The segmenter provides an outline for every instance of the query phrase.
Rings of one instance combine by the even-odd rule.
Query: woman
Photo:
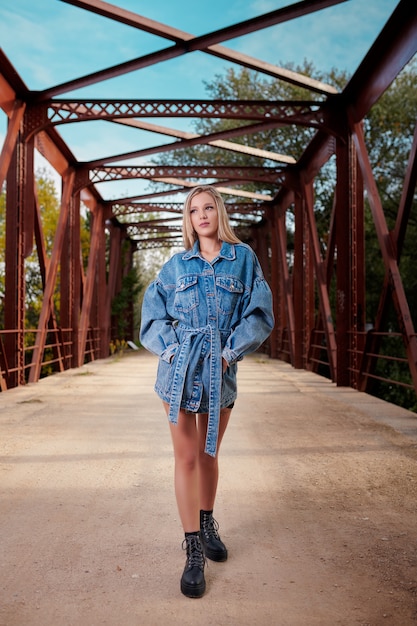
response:
[[[149,285],[144,297],[140,338],[143,345],[159,357],[159,362],[155,390],[162,400],[169,422],[175,458],[175,491],[177,504],[185,536],[186,564],[181,580],[181,592],[188,597],[201,597],[205,590],[204,566],[206,557],[215,561],[226,561],[228,552],[218,533],[218,525],[213,515],[218,479],[218,454],[236,396],[237,363],[245,354],[255,351],[269,335],[273,327],[272,296],[253,250],[238,239],[231,229],[223,200],[217,190],[210,186],[199,186],[192,189],[185,201],[183,217],[183,235],[185,251],[175,254],[163,267],[156,280]]]

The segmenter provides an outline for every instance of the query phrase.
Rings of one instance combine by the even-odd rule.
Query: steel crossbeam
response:
[[[222,166],[215,167],[195,166],[191,167],[171,166],[104,166],[98,169],[93,168],[89,170],[90,180],[90,184],[125,179],[150,179],[155,180],[173,176],[178,177],[196,179],[200,178],[219,179],[232,179],[244,182],[253,181],[270,182],[277,183],[277,181],[282,181],[285,175],[282,168]]]
[[[145,100],[141,101],[121,100],[99,100],[77,101],[61,99],[54,99],[47,103],[33,105],[34,116],[38,116],[38,122],[45,124],[58,125],[83,121],[129,119],[134,118],[209,118],[246,120],[273,121],[282,124],[294,124],[318,127],[326,123],[326,101],[274,101],[262,100],[256,101],[246,100],[188,100],[184,101],[176,100]]]

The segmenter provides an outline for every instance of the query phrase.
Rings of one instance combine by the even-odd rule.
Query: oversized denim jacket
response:
[[[197,240],[192,250],[175,254],[163,267],[158,276],[147,288],[143,301],[140,340],[143,346],[159,357],[158,369],[155,390],[160,398],[170,405],[168,418],[173,423],[177,423],[179,409],[209,414],[205,452],[216,456],[220,409],[230,405],[236,399],[236,384],[237,362],[247,354],[254,351],[267,339],[274,325],[271,291],[263,275],[256,255],[248,245],[223,243],[220,254],[210,263],[201,256]],[[222,356],[229,364],[226,372],[222,375]]]

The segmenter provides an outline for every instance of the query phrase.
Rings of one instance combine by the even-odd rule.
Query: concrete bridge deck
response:
[[[239,366],[239,396],[221,452],[221,475],[216,513],[230,556],[226,563],[209,563],[206,572],[207,592],[201,600],[183,598],[178,587],[185,557],[181,550],[182,533],[173,492],[173,463],[169,430],[159,401],[153,391],[157,359],[143,351],[97,362],[0,394],[0,626],[116,626],[209,625],[218,626],[409,625],[417,623],[417,515],[417,416],[352,389],[337,388],[326,379],[256,355],[245,359]]]

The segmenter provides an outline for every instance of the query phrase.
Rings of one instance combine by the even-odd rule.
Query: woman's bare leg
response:
[[[176,501],[184,532],[194,532],[199,530],[200,525],[199,470],[199,442],[196,418],[193,414],[189,414],[180,409],[177,424],[169,423],[174,450],[175,468],[175,473],[174,477]],[[167,415],[169,411],[169,406],[163,402]]]
[[[215,458],[209,455],[204,452],[206,438],[208,419],[208,414],[199,414],[198,429],[199,451],[198,461],[199,469],[200,503],[200,508],[204,510],[213,510],[217,489],[219,473],[218,462],[218,456],[222,440],[227,427],[232,409],[221,409],[217,448],[217,453]]]

